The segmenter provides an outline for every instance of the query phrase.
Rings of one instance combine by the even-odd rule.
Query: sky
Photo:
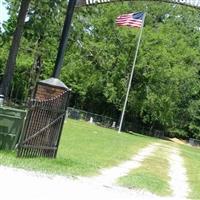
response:
[[[3,20],[4,21],[5,21],[9,18],[8,17],[7,11],[4,4],[4,0],[0,0],[0,27],[2,27]]]

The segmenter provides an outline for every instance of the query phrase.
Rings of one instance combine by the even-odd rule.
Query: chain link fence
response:
[[[108,128],[112,128],[118,130],[119,126],[119,122],[120,118],[118,119],[111,118],[106,116],[96,114],[82,110],[73,108],[72,107],[68,107],[67,113],[66,117],[77,120],[84,120],[94,124]],[[149,128],[145,126],[135,119],[131,122],[124,120],[122,128],[122,132],[123,131],[131,133],[134,132],[146,135],[153,136],[157,137],[162,138],[164,137],[164,133],[163,131],[155,130],[149,130]]]
[[[189,144],[192,144],[190,145],[200,147],[200,140],[192,138],[189,138]]]
[[[72,118],[70,119],[81,120],[89,121],[90,123],[94,123],[101,126],[109,128],[118,128],[117,123],[115,119],[105,116],[96,114],[82,110],[69,107],[68,108],[67,113],[67,117]]]

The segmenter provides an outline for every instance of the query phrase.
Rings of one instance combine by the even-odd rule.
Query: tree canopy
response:
[[[138,29],[122,27],[117,27],[115,23],[116,17],[125,13],[143,11],[147,12],[144,30],[138,56],[126,112],[126,121],[132,122],[134,126],[151,131],[156,129],[161,130],[168,134],[183,137],[193,137],[200,138],[200,56],[200,25],[199,10],[180,5],[150,2],[121,2],[117,3],[76,8],[72,25],[69,44],[66,54],[60,78],[73,92],[70,104],[74,107],[119,119],[125,96],[138,36]],[[49,78],[53,71],[58,45],[66,10],[66,0],[32,0],[27,14],[21,46],[18,56],[11,95],[23,100],[29,97],[35,85],[35,80]],[[19,9],[19,1],[13,0],[6,0],[10,16],[9,20],[4,25],[4,31],[1,30],[0,41],[0,70],[2,75],[4,70],[11,39],[16,23],[16,13]]]

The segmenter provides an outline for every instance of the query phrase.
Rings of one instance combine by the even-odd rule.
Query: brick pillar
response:
[[[60,95],[61,94],[66,91],[70,92],[71,91],[63,82],[56,78],[52,78],[38,82],[36,89],[34,98],[37,100],[47,100],[55,97]]]

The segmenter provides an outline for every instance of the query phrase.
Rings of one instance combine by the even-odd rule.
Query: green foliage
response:
[[[191,120],[189,125],[189,129],[191,133],[192,136],[198,139],[200,139],[200,100],[195,100],[190,104],[189,111],[191,118]]]
[[[195,119],[199,115],[194,110],[193,104],[199,100],[200,88],[199,89],[200,51],[199,11],[189,7],[163,3],[147,2],[123,2],[125,3],[108,4],[77,8],[75,10],[68,47],[65,57],[64,64],[60,77],[65,84],[73,89],[71,105],[85,110],[118,118],[123,105],[127,88],[127,84],[133,61],[139,29],[120,27],[115,26],[115,18],[124,13],[146,10],[147,14],[140,48],[126,112],[126,121],[132,121],[137,118],[147,130],[159,129],[174,136],[179,135],[183,137],[199,137],[199,122]],[[66,0],[46,0],[42,1],[32,0],[25,25],[24,35],[18,58],[14,82],[14,95],[20,87],[21,98],[27,99],[34,87],[36,80],[49,78],[52,74],[57,52],[58,42],[61,32],[66,10]],[[19,2],[15,0],[7,0],[10,18],[4,25],[6,32],[1,32],[0,39],[0,70],[3,71],[11,37],[16,21],[16,12],[19,6]]]

